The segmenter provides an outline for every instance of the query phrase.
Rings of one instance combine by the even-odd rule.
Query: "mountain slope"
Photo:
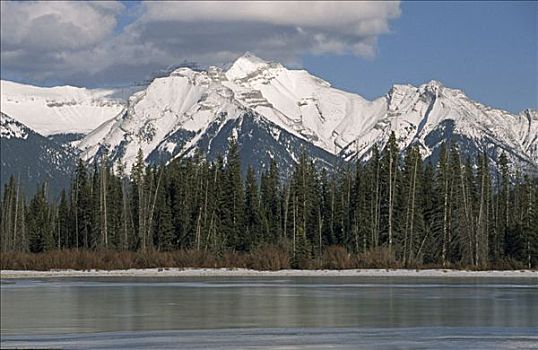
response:
[[[271,158],[278,160],[284,168],[290,169],[302,147],[306,148],[320,163],[334,165],[343,160],[367,160],[373,147],[383,148],[391,132],[395,131],[401,150],[417,143],[424,157],[436,162],[441,143],[457,143],[465,156],[474,156],[485,151],[494,161],[504,151],[514,165],[532,171],[538,171],[538,116],[536,111],[528,110],[515,114],[492,108],[471,100],[460,90],[448,88],[435,80],[417,87],[409,85],[394,85],[385,96],[369,101],[358,95],[333,88],[329,83],[302,70],[292,70],[274,62],[269,62],[247,53],[235,61],[227,71],[211,66],[205,71],[197,71],[186,67],[177,69],[168,75],[154,79],[146,88],[133,94],[126,100],[117,99],[119,92],[112,90],[89,90],[70,87],[38,88],[2,81],[2,110],[12,110],[14,119],[29,122],[55,142],[76,144],[86,160],[98,159],[105,151],[114,160],[126,163],[128,170],[134,162],[139,149],[143,150],[147,162],[165,162],[182,155],[191,155],[198,149],[212,159],[219,153],[224,153],[230,137],[235,136],[242,147],[242,159],[261,170]],[[79,142],[67,132],[81,132],[87,135]]]
[[[80,142],[79,147],[87,159],[98,157],[106,150],[113,160],[125,162],[128,169],[134,163],[138,149],[142,149],[147,161],[156,162],[167,161],[178,155],[191,154],[197,149],[208,155],[211,160],[219,153],[224,154],[230,137],[235,136],[242,147],[241,158],[259,170],[268,165],[271,158],[277,159],[282,166],[289,168],[295,162],[302,146],[317,155],[318,160],[327,165],[338,164],[337,156],[311,143],[292,130],[291,132],[258,113],[237,96],[236,92],[243,90],[234,84],[223,84],[227,79],[223,72],[215,67],[205,72],[199,72],[186,68],[180,68],[167,77],[155,79],[146,90],[134,94],[129,100],[128,107],[124,114],[100,126]]]
[[[374,121],[384,113],[384,104],[381,100],[369,101],[356,94],[345,92],[331,87],[329,83],[311,75],[305,70],[290,70],[277,63],[267,62],[247,53],[236,61],[226,73],[227,80],[222,83],[234,91],[239,101],[288,131],[311,142],[315,145],[335,154],[356,138],[362,131],[370,129]]]
[[[7,183],[11,175],[16,176],[28,193],[34,192],[36,184],[46,182],[51,194],[56,194],[69,183],[76,160],[76,150],[63,146],[35,132],[26,126],[3,113],[0,113],[0,158],[1,162],[0,173],[1,185]]]
[[[129,94],[131,90],[105,89],[88,89],[69,86],[62,86],[47,88],[28,85],[2,80],[1,85],[1,111],[7,114],[41,134],[45,136],[57,134],[86,134],[102,123],[121,113],[125,105],[125,93]]]
[[[486,152],[494,160],[502,151],[506,152],[514,163],[525,167],[536,168],[538,164],[536,145],[538,126],[538,119],[536,111],[528,110],[521,114],[517,115],[485,106],[469,99],[462,91],[444,87],[440,82],[432,81],[417,88],[410,85],[395,85],[383,99],[386,106],[384,115],[377,119],[375,125],[358,136],[356,140],[341,151],[341,155],[346,158],[357,157],[367,157],[374,144],[382,148],[392,130],[396,133],[401,148],[405,148],[412,144],[418,144],[424,157],[430,157],[435,161],[438,157],[439,146],[444,142],[453,142],[459,145],[465,155],[474,157],[480,152]]]
[[[79,145],[85,157],[91,159],[107,149],[115,160],[123,160],[129,167],[134,161],[137,152],[140,147],[150,162],[168,160],[181,154],[187,154],[197,147],[210,155],[212,140],[225,125],[235,125],[235,129],[240,129],[238,119],[248,115],[258,127],[269,131],[264,135],[284,133],[297,144],[308,144],[327,161],[337,157],[345,159],[367,159],[373,146],[383,147],[391,131],[395,132],[402,150],[416,143],[424,156],[436,161],[440,145],[444,142],[456,142],[465,155],[473,156],[485,150],[494,160],[503,150],[515,164],[533,169],[537,169],[538,155],[536,143],[538,124],[536,111],[529,110],[517,115],[485,106],[466,97],[462,91],[448,88],[435,81],[416,87],[409,85],[396,85],[384,96],[370,102],[358,95],[332,88],[330,84],[302,70],[290,70],[277,63],[265,61],[251,54],[247,53],[234,62],[227,71],[212,66],[206,71],[197,71],[187,68],[177,69],[168,76],[155,79],[146,89],[131,96],[126,110],[112,121],[106,122],[85,138]],[[261,139],[249,152],[268,155],[276,150],[263,149],[267,145]],[[293,151],[281,144],[288,154]],[[239,139],[242,135],[236,132]]]

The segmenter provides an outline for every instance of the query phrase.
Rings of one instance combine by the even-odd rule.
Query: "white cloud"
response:
[[[130,24],[118,32],[116,27],[119,16],[126,16],[124,5],[116,2],[89,3],[85,2],[2,3],[2,69],[35,80],[60,79],[69,83],[104,83],[125,82],[142,79],[153,71],[186,61],[196,61],[203,65],[230,62],[245,51],[251,51],[265,58],[296,65],[303,54],[350,54],[369,59],[375,58],[378,37],[389,32],[389,22],[400,15],[399,2],[218,2],[145,2],[133,10],[138,15]]]
[[[146,12],[142,19],[143,22],[168,21],[195,22],[257,22],[278,25],[317,28],[336,29],[342,32],[358,35],[375,35],[388,31],[387,21],[392,18],[398,17],[400,13],[398,2],[380,2],[376,1],[368,2],[339,2],[335,1],[309,2],[305,1],[293,2],[277,2],[264,1],[248,2],[226,1],[192,2],[171,2],[146,2]]]

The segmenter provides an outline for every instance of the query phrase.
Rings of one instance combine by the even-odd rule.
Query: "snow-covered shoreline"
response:
[[[477,271],[461,270],[439,269],[416,270],[412,269],[360,269],[338,270],[295,270],[261,271],[238,268],[221,268],[217,269],[205,268],[152,268],[150,269],[104,270],[54,270],[48,271],[0,270],[0,278],[5,279],[46,278],[89,277],[204,277],[470,277],[474,278],[478,277],[538,278],[538,270],[533,270]]]

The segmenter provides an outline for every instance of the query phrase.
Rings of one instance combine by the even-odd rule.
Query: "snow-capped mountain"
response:
[[[165,162],[181,155],[192,155],[198,150],[213,159],[219,154],[224,154],[230,137],[235,136],[240,143],[241,157],[246,166],[251,163],[257,170],[263,169],[274,158],[287,170],[296,160],[303,147],[320,163],[334,165],[346,160],[367,159],[373,146],[383,148],[391,132],[395,131],[401,150],[418,143],[423,156],[436,161],[442,142],[457,142],[466,157],[485,151],[494,159],[504,150],[514,164],[536,172],[538,168],[538,114],[534,109],[514,114],[483,105],[468,98],[462,91],[446,87],[435,80],[417,87],[409,85],[394,85],[386,95],[371,101],[360,96],[331,87],[329,83],[302,70],[288,69],[278,63],[266,61],[248,53],[237,59],[227,70],[211,66],[206,70],[196,70],[185,67],[177,69],[165,76],[156,78],[141,90],[122,100],[117,91],[104,89],[90,90],[70,87],[40,88],[2,81],[2,111],[12,111],[12,117],[29,125],[46,135],[73,132],[88,133],[77,145],[83,158],[90,160],[98,158],[106,151],[113,160],[126,163],[128,169],[134,163],[138,150],[142,150],[148,162]]]
[[[126,162],[128,168],[133,164],[139,149],[142,149],[148,161],[167,161],[180,154],[192,154],[198,149],[207,154],[210,159],[225,153],[229,138],[233,135],[243,144],[250,143],[252,147],[243,147],[241,158],[258,168],[267,166],[273,157],[285,165],[291,165],[297,159],[302,147],[306,147],[322,162],[328,164],[337,164],[337,155],[318,147],[292,127],[284,123],[278,118],[269,118],[255,109],[254,105],[261,107],[264,102],[256,100],[254,89],[247,89],[235,82],[228,80],[227,73],[218,68],[212,67],[205,71],[195,71],[189,68],[181,68],[172,72],[169,76],[155,79],[146,89],[131,96],[124,114],[104,123],[82,140],[78,146],[83,152],[83,156],[88,159],[98,156],[106,149],[113,160]],[[233,80],[233,71],[244,71],[258,58],[251,56],[245,56],[233,65],[229,72]]]
[[[355,141],[347,145],[340,153],[344,157],[367,157],[373,145],[383,146],[393,130],[396,134],[401,148],[405,148],[412,144],[418,144],[424,157],[430,157],[434,160],[438,159],[439,146],[445,141],[454,142],[459,145],[466,155],[475,157],[478,153],[486,151],[488,155],[494,159],[504,150],[516,165],[538,167],[538,155],[536,151],[538,126],[538,115],[536,111],[528,110],[516,115],[505,111],[492,108],[471,100],[460,90],[444,87],[440,82],[432,81],[417,87],[406,85],[394,85],[386,96],[376,100],[383,104],[383,112],[372,127],[358,135]]]
[[[70,181],[75,164],[77,151],[57,143],[37,133],[28,127],[3,113],[0,113],[0,185],[7,183],[12,175],[16,177],[28,193],[34,191],[37,184],[47,182],[51,194],[56,194]]]
[[[1,80],[1,111],[21,122],[44,136],[59,134],[86,134],[104,122],[120,114],[125,107],[126,95],[130,95],[131,89],[89,89],[70,86],[46,87],[39,87]]]
[[[412,144],[419,144],[424,157],[436,159],[440,144],[445,141],[457,142],[469,156],[484,151],[495,158],[502,149],[518,164],[536,168],[538,163],[537,141],[538,119],[536,111],[528,110],[517,115],[485,106],[466,97],[462,91],[448,88],[435,81],[416,87],[409,85],[396,85],[384,96],[370,102],[358,95],[335,89],[328,83],[302,70],[290,70],[277,63],[265,61],[248,53],[235,61],[227,71],[212,66],[207,71],[197,71],[187,68],[177,69],[168,76],[155,79],[146,89],[131,96],[123,114],[103,124],[87,136],[79,145],[85,157],[90,159],[107,149],[113,158],[132,164],[140,147],[149,161],[166,160],[199,148],[211,155],[216,134],[226,138],[233,134],[240,138],[245,132],[241,127],[247,120],[272,138],[276,145],[289,154],[297,152],[280,139],[281,134],[308,145],[324,155],[324,161],[332,162],[336,157],[346,159],[367,158],[373,145],[383,148],[391,131],[395,131],[402,150]],[[262,157],[271,158],[276,150],[257,147],[254,141],[254,150]],[[262,146],[267,140],[258,138],[257,142]]]

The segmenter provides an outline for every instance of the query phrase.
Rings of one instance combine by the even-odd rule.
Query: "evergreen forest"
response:
[[[70,255],[73,251],[93,254],[131,252],[139,256],[165,254],[199,254],[220,262],[219,266],[240,265],[225,257],[255,254],[260,260],[285,259],[277,268],[418,267],[471,268],[481,269],[502,268],[536,268],[538,261],[538,179],[521,173],[509,164],[505,155],[500,154],[495,173],[487,155],[463,159],[456,145],[444,145],[436,165],[422,160],[418,147],[400,151],[393,133],[385,148],[377,151],[364,163],[350,164],[333,172],[318,168],[304,151],[291,173],[283,176],[275,161],[258,176],[250,166],[243,177],[238,142],[231,140],[227,155],[209,163],[200,156],[177,159],[166,165],[146,166],[141,150],[132,169],[113,165],[106,155],[90,165],[79,161],[69,187],[53,200],[47,192],[47,184],[42,184],[33,196],[27,197],[16,176],[11,177],[2,192],[0,214],[2,268],[13,267],[16,256],[44,256],[49,253]],[[139,266],[153,264],[141,262]]]

